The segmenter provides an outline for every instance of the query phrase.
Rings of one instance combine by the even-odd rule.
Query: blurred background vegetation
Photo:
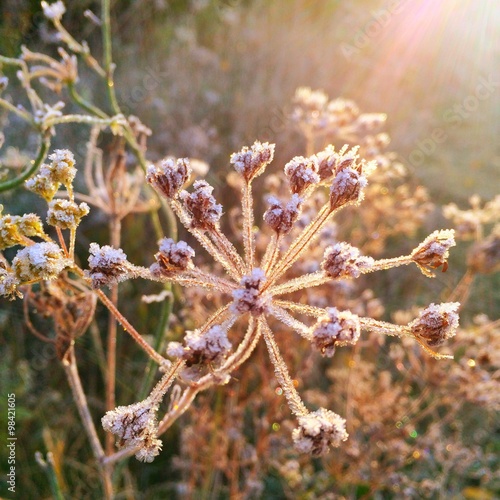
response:
[[[324,90],[331,97],[340,96],[355,100],[363,111],[388,113],[387,131],[392,139],[390,148],[409,169],[412,185],[425,185],[437,207],[452,201],[467,209],[469,196],[477,193],[486,201],[497,195],[500,178],[500,47],[500,8],[496,0],[427,0],[401,1],[398,13],[383,17],[390,2],[379,0],[340,1],[332,0],[128,0],[112,4],[112,27],[117,95],[124,112],[137,115],[153,132],[147,153],[152,161],[168,155],[197,157],[211,164],[208,180],[216,185],[226,208],[234,198],[233,191],[221,189],[229,172],[228,155],[257,139],[277,142],[275,170],[295,155],[304,153],[304,140],[290,124],[287,116],[295,89],[301,85]],[[22,303],[1,301],[0,312],[2,362],[0,366],[1,398],[14,391],[17,397],[18,461],[19,486],[24,498],[49,498],[49,481],[33,458],[35,450],[52,450],[56,457],[65,457],[63,476],[72,498],[97,498],[89,480],[97,475],[89,463],[87,445],[62,372],[48,347],[32,337],[22,325]],[[21,45],[56,56],[56,40],[36,0],[2,0],[0,7],[0,54],[18,56]],[[129,487],[144,494],[134,498],[161,498],[179,494],[180,469],[171,458],[179,455],[181,422],[164,437],[164,451],[151,466],[130,460],[125,477]],[[466,245],[460,244],[451,257],[449,272],[433,282],[403,280],[404,287],[381,281],[370,283],[389,313],[397,309],[430,302],[451,291],[465,271]],[[101,5],[96,1],[69,2],[64,24],[77,40],[86,40],[95,55],[101,52],[100,28],[82,15],[87,8],[98,14]],[[481,312],[494,321],[500,312],[500,279],[498,274],[476,278],[464,322]],[[91,334],[78,342],[79,359],[91,406],[102,415],[102,385]],[[118,400],[125,404],[133,400],[135,388],[130,385],[130,375],[142,371],[146,361],[129,340],[119,339]],[[143,253],[144,240],[155,240],[146,215],[124,220],[125,250],[133,263],[148,265],[151,255]],[[153,290],[135,282],[123,284],[120,300],[126,317],[133,317],[139,331],[150,331],[155,320],[150,308],[139,302],[139,295]],[[18,147],[23,153],[34,154],[36,141],[16,118],[2,116],[7,146]],[[69,147],[82,164],[89,128],[72,125],[58,133],[53,147]],[[97,213],[79,231],[81,259],[84,263],[89,241],[105,241],[106,223]],[[1,202],[13,213],[23,213],[41,207],[31,194],[15,192],[2,195]],[[98,104],[106,102],[103,85],[81,64],[80,69],[81,91]],[[288,498],[277,468],[265,477],[264,498]],[[498,453],[499,419],[487,420],[479,413],[474,425],[487,425]],[[437,208],[430,216],[421,235],[438,227],[451,227]],[[223,405],[220,389],[206,396],[212,406]],[[488,96],[478,100],[477,88],[484,81],[490,82]],[[392,242],[395,256],[400,248],[414,248],[403,238]],[[228,498],[228,494],[209,494],[210,480],[199,498]],[[439,145],[431,139],[434,130],[443,129],[445,138]],[[208,443],[205,452],[217,456],[217,443]],[[312,492],[300,498],[331,498]],[[7,428],[2,414],[0,436]],[[106,315],[97,320],[104,331]],[[360,498],[367,492],[362,489],[355,494]],[[202,415],[187,416],[195,422]]]

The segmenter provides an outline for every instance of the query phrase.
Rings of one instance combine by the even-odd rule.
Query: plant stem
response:
[[[41,164],[45,158],[48,152],[50,145],[50,139],[47,137],[42,138],[38,153],[36,159],[32,160],[32,164],[25,172],[21,174],[17,177],[4,182],[0,183],[0,192],[6,191],[17,187],[33,175],[39,168]]]
[[[120,113],[120,109],[117,101],[114,87],[113,74],[112,49],[111,34],[110,4],[110,0],[102,0],[101,18],[102,22],[102,33],[104,56],[104,67],[106,78],[106,84],[108,96],[114,114]]]
[[[127,333],[129,333],[139,346],[147,353],[150,358],[160,365],[165,364],[166,359],[158,353],[149,345],[129,322],[118,310],[102,290],[96,290],[95,292],[98,296],[103,304],[108,308]]]
[[[89,439],[94,456],[98,462],[104,489],[106,499],[113,499],[113,490],[111,476],[111,470],[108,465],[104,466],[103,462],[105,455],[90,413],[79,375],[74,350],[73,344],[64,357],[62,362],[73,396],[76,405],[85,430]]]
[[[108,319],[107,356],[106,398],[106,412],[115,408],[116,376],[116,354],[117,332],[117,323],[114,315],[110,312]],[[109,222],[110,232],[110,243],[113,248],[120,248],[121,241],[121,221],[116,215],[112,215]],[[114,283],[111,287],[110,292],[110,299],[114,307],[117,308],[118,302],[118,284]],[[106,454],[111,454],[113,449],[113,435],[110,433],[106,433]]]

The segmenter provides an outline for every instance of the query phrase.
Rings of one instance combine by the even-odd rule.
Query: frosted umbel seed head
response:
[[[50,165],[44,164],[41,167],[38,174],[25,182],[25,187],[42,197],[47,201],[51,201],[62,183],[68,191],[72,189],[72,184],[77,171],[74,166],[75,162],[73,154],[68,150],[55,150],[48,158],[52,161]]]
[[[163,238],[159,243],[159,252],[155,255],[156,263],[151,266],[151,272],[156,276],[168,275],[174,272],[186,270],[192,263],[192,259],[195,255],[194,251],[186,242],[182,241],[175,243],[173,239],[169,238]]]
[[[126,254],[120,249],[116,249],[108,245],[100,247],[97,243],[90,243],[90,254],[88,259],[89,265],[89,270],[84,273],[91,279],[93,288],[99,288],[103,286],[109,286],[115,283],[122,281],[127,278],[130,268],[130,264],[128,263]]]
[[[324,259],[321,266],[326,275],[334,279],[358,278],[362,271],[368,269],[373,265],[374,261],[371,257],[361,256],[359,249],[344,242],[339,242],[332,246],[327,248],[324,255]]]
[[[349,311],[344,311],[340,312],[334,307],[326,309],[326,315],[319,318],[317,322],[312,328],[312,344],[315,349],[319,351],[325,356],[332,357],[337,346],[342,346],[355,344],[358,340],[360,336],[360,322],[358,317]]]
[[[136,458],[141,461],[150,462],[159,454],[162,443],[157,437],[158,427],[156,417],[156,413],[159,406],[148,398],[146,400],[127,406],[120,406],[113,410],[107,412],[101,419],[102,425],[105,430],[114,434],[117,438],[117,445],[121,448],[134,448],[139,447],[135,454]]]
[[[214,188],[205,181],[199,180],[194,183],[194,190],[192,193],[182,192],[181,197],[189,214],[191,215],[191,226],[196,229],[208,230],[212,229],[217,225],[222,214],[222,205],[218,204],[212,194]]]
[[[316,411],[298,418],[299,426],[293,431],[292,436],[296,449],[302,453],[307,453],[317,457],[328,453],[330,446],[337,447],[349,437],[345,428],[345,420],[335,413],[323,408]]]
[[[447,260],[449,256],[449,248],[455,245],[454,230],[436,230],[430,235],[412,252],[411,256],[412,260],[416,263],[424,274],[431,277],[435,275],[426,268],[430,268],[434,269],[443,266],[443,273],[447,268]]]
[[[409,324],[410,329],[414,335],[426,341],[429,346],[435,346],[440,345],[446,340],[454,336],[459,324],[459,320],[458,311],[460,303],[451,303],[431,304],[420,313],[419,317]]]
[[[191,174],[191,169],[189,161],[187,158],[176,159],[168,158],[161,161],[159,165],[152,165],[148,167],[146,179],[159,193],[170,199],[176,197],[186,182],[188,181]]]
[[[70,200],[60,199],[54,199],[49,202],[47,216],[47,224],[64,229],[76,228],[79,225],[82,218],[89,213],[89,206],[84,202],[80,203],[79,205]]]
[[[284,166],[284,171],[289,181],[292,193],[301,194],[311,185],[316,184],[320,181],[320,177],[318,174],[318,163],[316,157],[304,158],[306,157],[296,156]]]
[[[263,271],[259,268],[255,268],[250,275],[245,276],[241,279],[240,288],[234,291],[232,295],[234,300],[230,307],[233,312],[237,314],[242,314],[249,313],[255,316],[259,316],[267,311],[270,298],[266,293],[261,293],[261,289],[266,281],[266,277]]]
[[[290,200],[286,204],[274,196],[270,196],[268,199],[270,206],[263,216],[265,222],[275,231],[280,234],[286,234],[290,232],[299,216],[301,212],[301,206],[304,200],[298,194],[294,194]]]
[[[48,280],[56,278],[67,267],[71,265],[71,261],[65,257],[60,247],[54,243],[48,242],[41,242],[29,246],[18,251],[17,256],[13,259],[12,266],[17,279],[21,282],[28,282],[40,280]]]
[[[267,142],[263,143],[257,141],[250,147],[252,148],[245,147],[237,153],[233,153],[230,158],[230,163],[234,165],[235,170],[248,182],[259,175],[262,174],[267,165],[273,160],[274,155],[275,145]]]

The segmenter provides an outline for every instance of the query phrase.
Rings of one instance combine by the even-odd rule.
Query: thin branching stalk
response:
[[[62,362],[73,396],[76,405],[84,428],[89,439],[94,456],[98,462],[104,489],[106,499],[113,499],[113,489],[110,469],[102,464],[105,454],[98,436],[89,410],[87,400],[81,382],[79,375],[73,346],[71,346],[65,356]]]

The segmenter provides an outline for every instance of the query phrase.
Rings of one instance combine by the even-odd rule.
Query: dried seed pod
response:
[[[190,194],[185,191],[181,193],[181,198],[184,202],[187,210],[192,217],[191,226],[196,229],[209,230],[213,228],[217,225],[219,220],[222,215],[222,205],[218,204],[212,194],[214,188],[205,181],[199,180],[194,183],[194,192]]]
[[[339,242],[334,245],[329,247],[325,250],[324,259],[321,266],[326,275],[334,279],[355,278],[359,277],[362,270],[369,269],[375,261],[370,257],[361,256],[359,249],[344,242]]]
[[[460,303],[451,303],[431,304],[420,313],[418,318],[411,322],[409,326],[414,335],[426,341],[429,346],[436,346],[442,344],[445,340],[454,336],[459,323],[458,310]]]
[[[292,437],[296,448],[299,452],[308,453],[314,456],[320,456],[326,454],[329,450],[330,446],[336,447],[340,446],[341,442],[346,440],[348,435],[345,429],[345,420],[335,413],[323,408],[298,418],[299,427],[293,430]]]
[[[127,256],[122,249],[116,249],[108,245],[100,247],[97,243],[90,243],[90,254],[88,259],[89,265],[89,270],[84,273],[92,280],[92,288],[98,288],[105,286],[109,286],[115,283],[122,281],[127,278],[130,270],[130,264],[127,260]]]
[[[315,349],[319,351],[325,356],[332,357],[337,346],[342,346],[355,344],[359,338],[360,334],[360,325],[359,318],[349,311],[339,311],[334,307],[326,309],[326,315],[319,318],[317,322],[312,328],[312,344]]]
[[[443,272],[445,272],[448,266],[447,261],[449,254],[449,248],[455,245],[454,230],[436,230],[430,235],[412,252],[411,256],[412,260],[416,263],[424,274],[431,277],[435,275],[426,268],[429,267],[435,269],[443,265]]]
[[[230,158],[230,163],[234,165],[235,170],[248,182],[259,175],[262,174],[266,166],[273,161],[275,145],[267,142],[263,143],[257,141],[250,147],[252,148],[244,147],[239,153],[233,153]]]
[[[146,179],[158,192],[168,198],[175,198],[186,182],[188,181],[191,174],[191,169],[189,159],[183,158],[175,160],[171,158],[166,158],[157,166],[152,165],[148,167]]]
[[[300,214],[303,200],[298,194],[294,194],[290,200],[286,204],[274,196],[270,196],[268,199],[270,206],[263,216],[265,222],[276,232],[282,234],[289,234]]]
[[[297,156],[285,165],[284,170],[285,174],[289,180],[291,192],[295,194],[301,194],[310,186],[319,182],[321,177],[318,174],[318,162],[315,156],[308,158]]]
[[[153,274],[158,276],[167,275],[173,272],[186,270],[192,264],[192,259],[195,255],[194,250],[186,243],[182,241],[175,243],[173,239],[169,238],[163,238],[159,243],[160,252],[154,255],[157,263],[153,264],[150,269]]]

